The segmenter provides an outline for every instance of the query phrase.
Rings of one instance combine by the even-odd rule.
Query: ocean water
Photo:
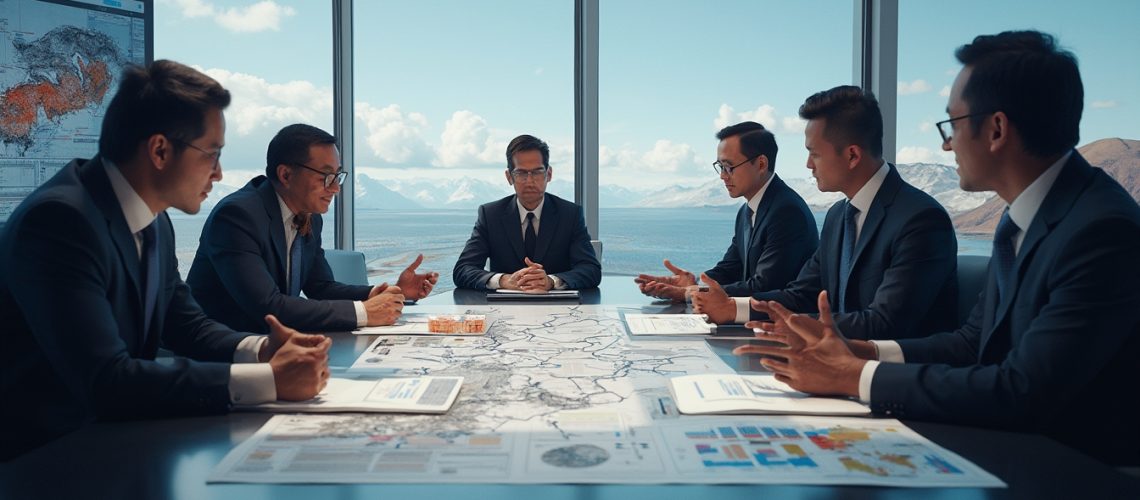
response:
[[[665,273],[661,260],[668,257],[673,263],[696,273],[710,268],[722,257],[732,238],[736,207],[674,209],[622,208],[600,210],[599,235],[603,243],[602,266],[606,275],[635,275],[642,272]],[[426,257],[420,269],[440,272],[439,291],[452,289],[451,271],[465,242],[470,235],[477,215],[474,209],[459,210],[358,210],[355,218],[356,250],[364,253],[370,270],[370,282],[393,282],[396,275],[421,252]],[[175,227],[180,271],[186,276],[193,259],[206,215],[190,216],[172,215]],[[992,240],[959,235],[958,250],[960,254],[989,255]],[[327,220],[322,237],[326,248],[332,248],[332,226]],[[826,212],[814,212],[818,229]]]

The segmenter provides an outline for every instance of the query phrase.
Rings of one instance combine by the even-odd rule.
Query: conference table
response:
[[[1140,481],[1041,435],[913,421],[903,422],[923,436],[975,463],[1008,484],[1008,488],[948,488],[918,489],[854,486],[737,485],[425,484],[207,484],[206,477],[228,452],[256,432],[272,414],[237,412],[221,416],[96,423],[67,435],[13,461],[0,464],[0,498],[121,498],[125,499],[208,498],[352,499],[375,498],[414,499],[444,497],[541,499],[715,498],[719,500],[773,498],[961,498],[1140,498]],[[655,312],[683,310],[684,305],[668,305],[640,295],[630,276],[606,276],[599,288],[581,292],[582,304],[623,305]],[[334,342],[329,356],[331,365],[347,366],[369,346],[374,336],[331,333]],[[455,290],[434,295],[421,301],[425,305],[478,305],[487,303],[483,291]],[[755,360],[731,356],[731,348],[746,340],[709,340],[714,352],[739,372],[758,369]],[[19,411],[19,402],[7,402],[3,411]]]

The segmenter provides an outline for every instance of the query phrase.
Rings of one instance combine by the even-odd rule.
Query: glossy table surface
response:
[[[234,413],[221,416],[142,421],[97,423],[63,437],[13,461],[0,464],[0,498],[129,498],[152,499],[175,498],[326,498],[347,499],[380,498],[446,498],[451,497],[541,499],[734,498],[984,498],[1140,498],[1140,480],[1121,473],[1041,435],[909,421],[907,425],[937,443],[965,457],[1009,484],[1008,489],[912,489],[867,487],[728,485],[589,485],[354,484],[326,485],[206,484],[206,477],[227,452],[257,431],[271,415],[258,413]],[[584,291],[581,302],[646,308],[653,311],[680,307],[653,302],[637,293],[630,277],[606,276],[600,290]],[[334,332],[330,363],[346,367],[369,345],[373,337]],[[462,290],[437,294],[421,304],[484,304],[482,292]],[[752,361],[731,356],[728,351],[740,341],[711,340],[714,350],[739,371],[753,370]],[[2,411],[18,411],[10,401]]]

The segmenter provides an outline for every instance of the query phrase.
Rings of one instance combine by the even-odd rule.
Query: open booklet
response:
[[[277,401],[255,405],[238,405],[234,407],[241,410],[289,413],[325,412],[444,413],[452,406],[462,385],[463,377],[437,377],[426,376],[414,378],[387,378],[376,380],[362,380],[331,377],[325,390],[312,399],[306,401],[292,402]]]
[[[669,383],[678,411],[688,414],[789,414],[812,415],[848,415],[857,416],[868,415],[872,412],[869,407],[861,403],[844,398],[817,397],[796,391],[770,374],[756,375],[742,375],[711,374],[674,377]]]
[[[635,336],[677,336],[710,335],[717,331],[717,325],[708,323],[708,316],[701,314],[656,314],[622,313],[623,317],[630,335]]]

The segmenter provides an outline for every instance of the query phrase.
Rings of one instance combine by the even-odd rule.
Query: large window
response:
[[[365,254],[372,282],[393,281],[397,272],[420,252],[426,256],[422,269],[438,271],[442,276],[436,290],[452,289],[451,270],[475,222],[477,206],[513,193],[504,176],[506,145],[512,137],[527,132],[550,144],[553,176],[548,192],[573,200],[573,105],[573,4],[572,0],[535,2],[523,0],[475,2],[464,0],[439,0],[417,2],[389,1],[356,2],[354,12],[355,171],[356,175],[355,248]]]
[[[217,80],[232,93],[232,102],[226,113],[226,145],[222,158],[223,178],[213,189],[199,214],[191,216],[175,210],[169,211],[175,227],[180,272],[186,276],[196,251],[203,224],[213,206],[225,196],[239,189],[254,177],[264,173],[266,149],[269,141],[278,130],[291,123],[307,123],[332,132],[333,114],[332,74],[332,29],[331,10],[328,3],[280,0],[265,2],[203,0],[194,2],[155,2],[155,59],[173,59],[197,67]],[[332,209],[326,216],[322,237],[326,248],[331,248],[335,222]]]
[[[992,34],[1008,30],[1036,29],[1056,35],[1062,45],[1077,54],[1085,88],[1085,102],[1079,149],[1095,164],[1110,166],[1131,156],[1140,142],[1140,123],[1135,118],[1140,102],[1140,65],[1130,63],[1140,52],[1140,32],[1133,26],[1140,17],[1140,3],[1105,0],[1088,1],[1079,5],[1021,0],[994,2],[982,0],[962,0],[952,6],[923,2],[899,2],[897,159],[904,177],[911,173],[911,181],[930,192],[952,213],[959,236],[959,252],[986,255],[990,254],[992,232],[1004,204],[991,193],[967,193],[959,190],[953,154],[941,150],[941,139],[933,123],[944,119],[950,87],[961,66],[954,57],[955,49],[982,34]]]
[[[604,241],[603,270],[608,274],[634,274],[648,271],[663,272],[662,257],[698,273],[713,266],[731,242],[735,211],[746,200],[730,198],[710,164],[716,159],[716,131],[725,126],[745,120],[757,121],[775,132],[779,148],[775,171],[821,213],[837,195],[819,193],[807,170],[802,121],[797,116],[798,108],[809,94],[852,81],[854,9],[852,1],[798,2],[748,0],[709,2],[633,0],[601,3],[599,45],[600,238]]]

